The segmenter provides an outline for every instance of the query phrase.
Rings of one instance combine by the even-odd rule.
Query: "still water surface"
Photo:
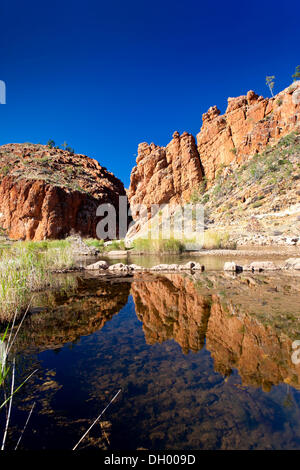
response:
[[[31,406],[36,401],[36,406],[22,442],[24,449],[71,449],[86,429],[119,389],[121,393],[83,444],[81,448],[122,449],[277,449],[300,449],[300,366],[291,362],[292,340],[300,339],[299,278],[287,274],[227,276],[220,272],[206,272],[194,275],[172,274],[147,274],[111,280],[86,275],[74,276],[74,289],[64,293],[44,293],[36,302],[35,308],[24,324],[17,344],[19,380],[37,367],[38,372],[19,393],[14,402],[11,431],[8,444],[13,447]]]

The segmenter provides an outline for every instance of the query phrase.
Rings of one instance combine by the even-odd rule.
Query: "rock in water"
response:
[[[235,262],[225,262],[224,267],[224,271],[236,272],[237,270],[237,266]]]
[[[257,272],[264,271],[271,271],[278,270],[281,268],[277,266],[272,262],[270,261],[255,261],[250,264],[250,270],[255,271],[259,271]]]
[[[97,262],[89,265],[84,268],[87,270],[107,270],[108,268],[108,263],[105,261],[101,260]]]

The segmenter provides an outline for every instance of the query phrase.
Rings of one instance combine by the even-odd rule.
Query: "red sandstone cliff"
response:
[[[212,183],[219,169],[233,163],[240,164],[253,155],[265,149],[267,145],[274,145],[282,137],[300,128],[300,82],[298,81],[272,98],[264,98],[250,91],[245,95],[235,98],[229,98],[226,112],[222,116],[216,106],[211,107],[203,116],[203,125],[197,137],[197,148],[193,136],[185,132],[180,136],[178,132],[173,133],[173,140],[165,147],[160,147],[154,144],[141,143],[138,148],[137,165],[132,169],[130,187],[128,193],[129,200],[131,205],[144,203],[148,208],[151,204],[176,203],[188,201],[194,189],[198,188],[204,175],[208,181],[208,185]],[[297,100],[295,94],[299,92]]]
[[[45,146],[29,144],[8,144],[0,147],[1,174],[0,179],[0,227],[6,230],[11,239],[24,239],[39,240],[51,238],[62,238],[74,231],[84,236],[96,237],[96,226],[99,220],[96,216],[96,209],[100,203],[112,203],[118,211],[118,197],[125,194],[124,186],[113,174],[109,172],[95,160],[83,155],[74,154],[60,149],[51,149]]]
[[[224,115],[220,115],[220,112],[216,106],[210,108],[207,113],[203,114],[203,125],[197,137],[198,149],[206,178],[210,181],[214,179],[221,165],[227,165],[233,162],[242,163],[247,157],[263,151],[267,145],[273,145],[282,137],[288,134],[300,126],[300,100],[293,99],[293,95],[299,84],[296,83],[270,99],[256,95],[253,91],[249,91],[246,95],[235,98],[228,98],[228,105]]]
[[[174,132],[172,141],[165,147],[160,147],[153,144],[141,143],[138,148],[137,166],[133,168],[131,175],[131,181],[128,196],[131,204],[145,204],[148,208],[151,204],[176,203],[180,203],[188,200],[195,186],[199,184],[203,177],[200,160],[194,137],[186,132],[180,136],[178,132]]]

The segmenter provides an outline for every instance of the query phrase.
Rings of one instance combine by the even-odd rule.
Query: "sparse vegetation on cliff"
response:
[[[53,147],[53,142],[49,141],[48,146],[31,144],[9,144],[0,146],[0,161],[2,169],[0,173],[0,188],[1,226],[8,228],[8,235],[13,239],[44,239],[63,238],[69,235],[72,229],[86,237],[96,237],[96,228],[98,220],[96,216],[97,207],[103,203],[111,203],[116,209],[118,213],[120,195],[125,196],[125,191],[122,182],[103,167],[96,160],[81,154],[73,154],[68,149],[64,150]]]
[[[192,201],[196,201],[205,205],[205,220],[210,230],[218,232],[221,227],[229,233],[232,240],[245,244],[244,239],[248,239],[252,245],[252,238],[254,245],[257,236],[263,234],[264,237],[283,236],[287,237],[296,236],[299,232],[299,221],[296,208],[300,202],[300,178],[299,174],[300,162],[300,133],[296,131],[284,137],[273,147],[268,146],[264,151],[249,158],[241,165],[233,164],[224,167],[208,190],[204,192],[200,191],[193,195]]]
[[[300,65],[298,65],[297,67],[296,65],[295,72],[292,76],[293,80],[295,81],[300,79]]]
[[[275,76],[266,76],[266,85],[269,87],[272,97],[274,96],[273,92],[275,81]]]
[[[258,195],[255,200],[250,201],[252,204],[263,198],[271,194],[276,195],[281,190],[290,189],[295,181],[297,181],[299,172],[300,144],[300,134],[293,132],[280,140],[276,146],[267,148],[264,152],[255,155],[239,167],[225,167],[215,180],[214,184],[205,192],[200,191],[192,197],[203,204],[211,203],[210,205],[230,209],[229,205],[229,197],[235,197],[240,200],[243,199],[243,193],[253,188]],[[238,209],[236,205],[232,210]]]

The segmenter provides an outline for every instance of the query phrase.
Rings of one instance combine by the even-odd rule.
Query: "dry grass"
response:
[[[183,252],[185,247],[183,242],[179,240],[175,239],[152,239],[148,238],[146,239],[140,238],[133,241],[133,250],[142,252],[147,253],[162,253],[177,254]]]
[[[217,232],[210,230],[208,230],[204,232],[204,237],[203,248],[206,249],[236,249],[236,243],[231,241],[230,242],[230,237],[228,233],[226,232]]]

